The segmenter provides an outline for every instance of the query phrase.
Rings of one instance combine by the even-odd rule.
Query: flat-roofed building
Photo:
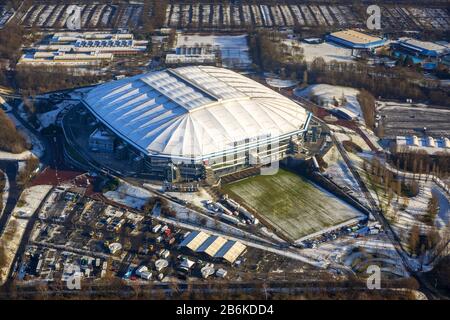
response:
[[[147,40],[134,40],[133,34],[90,33],[66,32],[68,33],[56,33],[48,39],[43,41],[21,57],[19,61],[20,64],[35,64],[58,65],[89,65],[112,61],[115,55],[134,55],[146,51],[148,42]]]
[[[383,46],[385,45],[386,41],[385,39],[379,37],[373,36],[354,30],[344,30],[332,33],[326,36],[326,40],[332,42],[354,49],[372,49]]]
[[[192,231],[183,241],[180,245],[182,247],[186,247],[192,251],[196,251],[209,237],[209,235],[201,231],[200,232],[196,231]]]
[[[221,237],[217,236],[211,236],[195,251],[200,253],[204,253],[212,257],[216,256],[215,255],[227,241],[227,240]]]
[[[421,137],[415,136],[397,136],[395,142],[395,146],[394,150],[397,152],[414,152],[421,151],[433,155],[439,154],[450,153],[450,139],[446,137],[434,138],[430,136]]]

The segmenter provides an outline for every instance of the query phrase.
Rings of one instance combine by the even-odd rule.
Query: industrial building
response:
[[[148,174],[158,179],[172,181],[188,181],[196,179],[216,178],[226,173],[231,173],[253,166],[261,166],[286,157],[299,147],[311,117],[310,113],[297,103],[266,87],[244,76],[230,70],[209,66],[190,66],[152,72],[99,85],[88,93],[83,100],[83,104],[100,122],[104,128],[116,136],[116,145],[126,145],[129,151],[125,153],[132,165],[139,173]]]
[[[192,231],[185,238],[180,245],[180,248],[186,248],[199,254],[203,254],[213,259],[224,260],[230,263],[234,263],[238,257],[245,253],[246,249],[245,245],[237,241],[225,239],[219,236],[209,235],[201,231]]]
[[[326,40],[352,49],[364,49],[368,50],[377,48],[385,45],[386,40],[379,37],[372,36],[358,31],[352,30],[344,30],[332,33],[326,36]]]
[[[430,136],[421,137],[415,136],[397,136],[395,142],[395,148],[394,148],[396,152],[415,152],[419,151],[434,155],[438,153],[450,153],[450,139],[446,137],[434,138]]]
[[[134,40],[133,34],[114,33],[91,33],[65,32],[67,33],[56,33],[45,39],[39,44],[29,50],[20,58],[19,63],[57,65],[85,65],[98,64],[102,62],[111,62],[116,55],[124,56],[127,55],[134,55],[145,51],[147,48],[148,41],[144,40]]]

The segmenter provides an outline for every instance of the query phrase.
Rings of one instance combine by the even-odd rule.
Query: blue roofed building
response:
[[[335,43],[340,45],[346,47],[353,49],[364,49],[369,50],[384,46],[386,44],[386,40],[382,38],[370,35],[354,30],[343,30],[329,34],[325,37],[327,41]]]
[[[423,68],[427,70],[431,70],[435,69],[444,56],[450,54],[450,46],[447,44],[427,41],[423,41],[411,38],[401,38],[394,42],[391,46],[393,50],[393,55],[397,58],[401,59],[410,58],[414,64],[420,64]]]

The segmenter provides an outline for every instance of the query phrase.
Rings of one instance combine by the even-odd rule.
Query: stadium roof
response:
[[[169,155],[176,158],[205,159],[231,150],[243,142],[257,141],[258,138],[273,139],[279,136],[283,137],[304,130],[309,118],[307,112],[298,104],[263,85],[230,70],[208,66],[191,66],[157,71],[103,84],[90,91],[84,100],[88,108],[108,127],[126,141],[148,155]]]

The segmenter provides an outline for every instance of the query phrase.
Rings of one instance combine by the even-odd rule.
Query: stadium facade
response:
[[[114,135],[114,153],[120,153],[119,158],[130,161],[130,170],[149,175],[159,179],[173,181],[184,181],[219,176],[253,166],[263,165],[284,158],[298,149],[312,115],[297,103],[253,80],[230,70],[209,66],[190,66],[151,72],[103,84],[91,90],[83,99],[83,103],[101,124],[101,130],[106,130]],[[100,145],[103,140],[91,141],[89,145]],[[97,139],[98,134],[93,134],[90,139]]]

